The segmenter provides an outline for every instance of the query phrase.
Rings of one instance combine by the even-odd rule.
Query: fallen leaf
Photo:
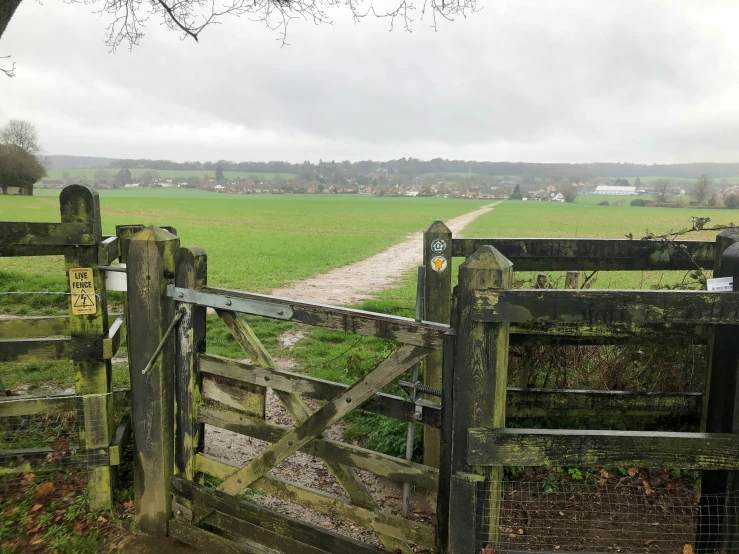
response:
[[[37,511],[43,507],[42,504],[36,504],[30,508],[29,513],[33,513]]]
[[[495,554],[495,549],[489,544],[488,544],[481,550],[481,554]]]
[[[607,479],[611,477],[611,476],[604,468],[600,468],[598,472],[598,473],[602,478]]]
[[[327,520],[319,524],[323,527],[327,529],[329,529],[333,527],[332,523],[329,521]]]
[[[554,548],[554,550],[559,550],[562,548],[558,545],[557,544]]]
[[[45,541],[43,537],[41,537],[30,542],[29,544],[32,546],[36,546],[44,543]]]
[[[41,483],[35,487],[35,493],[36,497],[43,497],[48,495],[55,490],[55,486],[53,482],[45,482]]]
[[[563,511],[559,511],[559,515],[562,516],[566,515],[565,514]]]
[[[627,469],[627,474],[631,477],[635,476],[639,471],[639,469],[635,467],[633,467]]]
[[[655,527],[660,526],[660,523],[658,522],[653,522],[648,525],[651,526]]]
[[[524,530],[523,528],[519,528],[518,531],[518,535],[524,535]]]
[[[105,517],[101,516],[99,516],[97,520],[98,523],[103,524],[107,522],[107,519]]]
[[[691,544],[685,544],[683,547],[683,549],[682,554],[694,554],[693,548]]]

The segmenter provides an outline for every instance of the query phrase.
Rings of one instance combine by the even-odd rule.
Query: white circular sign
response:
[[[431,267],[433,271],[438,272],[442,272],[446,270],[448,264],[446,258],[442,256],[437,256],[431,259]]]

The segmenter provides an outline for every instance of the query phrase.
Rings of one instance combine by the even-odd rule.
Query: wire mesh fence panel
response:
[[[13,415],[0,417],[0,479],[6,482],[21,478],[25,473],[66,472],[73,468],[82,471],[90,467],[108,465],[108,453],[106,449],[86,449],[84,443],[85,434],[104,428],[108,425],[106,414],[91,410],[85,410],[83,397],[68,395],[34,397],[26,397],[4,401],[4,408],[9,413],[25,413],[25,415]]]
[[[607,478],[595,474],[581,480],[555,479],[550,476],[535,480],[506,481],[486,493],[501,497],[499,527],[499,550],[554,550],[566,552],[684,552],[687,544],[694,548],[700,512],[701,488],[687,480],[672,478],[667,470],[637,471],[631,468],[624,477],[615,472]],[[704,525],[718,524],[719,516],[725,513],[737,514],[739,510],[735,493],[703,499],[714,508]],[[478,552],[485,551],[487,536],[479,535],[477,539]],[[485,521],[490,515],[482,504],[478,513]]]

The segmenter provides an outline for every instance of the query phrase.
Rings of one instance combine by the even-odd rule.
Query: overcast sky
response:
[[[0,124],[12,117],[35,122],[47,154],[160,158],[178,160],[349,160],[413,157],[546,162],[623,161],[649,163],[739,160],[739,8],[736,1],[525,1],[479,0],[485,9],[465,20],[441,24],[435,33],[426,22],[417,22],[412,35],[397,29],[390,34],[386,21],[368,20],[356,25],[343,12],[335,12],[333,27],[294,22],[289,29],[289,46],[283,48],[276,33],[245,19],[233,19],[204,31],[199,45],[152,24],[140,46],[110,54],[104,43],[107,17],[91,14],[91,7],[54,0],[24,0],[0,43],[0,55],[12,54],[17,64],[17,78],[0,78]]]

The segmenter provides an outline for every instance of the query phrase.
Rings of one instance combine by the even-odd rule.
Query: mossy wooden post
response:
[[[472,466],[467,463],[468,430],[474,427],[505,428],[506,394],[510,323],[485,323],[474,321],[472,315],[475,291],[482,289],[511,289],[514,268],[511,262],[491,246],[482,246],[459,267],[458,299],[454,322],[457,330],[457,338],[453,385],[454,408],[453,413],[450,508],[449,513],[449,553],[454,554],[473,554],[466,545],[473,539],[476,553],[487,549],[498,550],[498,523],[501,503],[503,466]],[[461,486],[466,490],[472,487],[477,495],[463,494],[455,489]]]
[[[739,326],[729,325],[720,325],[715,328],[711,342],[709,376],[707,386],[703,429],[709,433],[730,433],[739,434]],[[735,508],[739,499],[739,471],[703,471],[702,476],[701,504],[696,546],[698,552],[721,552],[734,553],[739,552],[739,519]],[[721,277],[734,277],[734,292],[739,290],[739,235],[734,229],[721,233],[717,238],[717,251],[722,251],[713,275]]]
[[[425,230],[423,239],[423,260],[425,268],[424,301],[423,320],[449,324],[451,315],[452,232],[442,221],[436,220]],[[423,444],[424,448],[423,464],[438,468],[440,463],[440,433],[438,429],[424,426]],[[442,351],[436,351],[429,355],[424,362],[423,380],[425,385],[442,388]]]
[[[115,429],[114,410],[112,398],[112,377],[110,360],[97,359],[75,360],[75,394],[82,396],[84,419],[84,445],[87,450],[106,449],[110,446]],[[91,272],[96,301],[93,313],[87,310],[81,315],[74,305],[78,296],[70,296],[70,334],[73,340],[103,339],[108,333],[108,316],[104,277],[98,269],[98,245],[78,246],[69,254],[65,255],[65,269],[68,275],[71,268],[88,268]],[[81,185],[71,185],[64,188],[59,197],[62,223],[84,223],[87,227],[86,231],[90,233],[98,244],[102,241],[102,231],[98,193],[90,187]],[[114,476],[112,468],[104,466],[89,468],[90,505],[93,510],[106,509],[111,507]]]
[[[438,480],[436,526],[436,552],[440,554],[447,552],[448,546],[449,522],[449,511],[451,479],[452,432],[453,422],[454,403],[453,390],[454,366],[456,343],[456,331],[453,327],[445,333],[443,351],[443,364],[441,410],[441,454]]]
[[[174,280],[180,240],[170,233],[157,227],[150,226],[135,235],[130,241],[127,262],[129,318],[131,322],[129,336],[133,432],[134,436],[134,508],[140,531],[165,538],[171,510],[171,480],[174,468],[174,446],[175,338],[170,336],[148,374],[142,374],[175,317],[174,299],[167,297],[166,286]]]
[[[195,457],[203,439],[203,424],[198,422],[197,407],[199,403],[202,379],[200,375],[198,363],[200,353],[205,351],[206,308],[188,303],[176,302],[176,309],[184,314],[177,331],[176,351],[175,402],[176,425],[175,456],[176,473],[180,478],[191,481],[195,478]],[[207,256],[204,250],[197,248],[180,248],[175,283],[178,288],[199,289],[207,284]]]

